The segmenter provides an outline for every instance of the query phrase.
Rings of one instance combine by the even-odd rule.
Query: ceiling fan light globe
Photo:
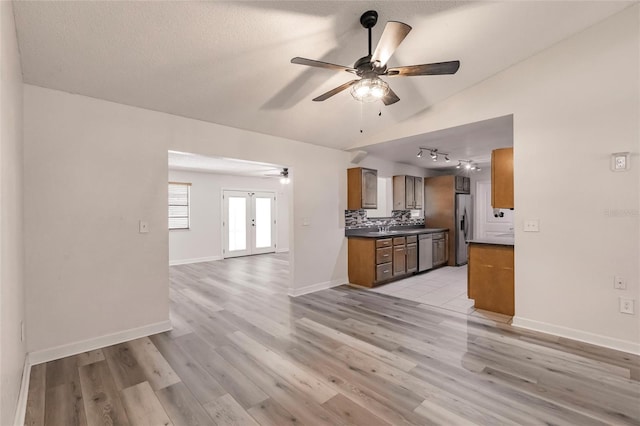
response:
[[[351,93],[354,98],[355,99],[362,102],[371,102],[382,99],[389,91],[389,87],[387,83],[378,78],[363,78],[352,86]]]

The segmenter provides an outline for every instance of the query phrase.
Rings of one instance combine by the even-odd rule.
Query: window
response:
[[[168,189],[168,215],[169,229],[189,229],[190,227],[189,209],[190,199],[190,189],[191,183],[187,183],[169,182]]]

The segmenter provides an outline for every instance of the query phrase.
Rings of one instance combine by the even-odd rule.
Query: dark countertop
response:
[[[473,244],[484,244],[495,245],[514,246],[514,238],[486,238],[480,238],[469,240],[468,243]]]
[[[349,235],[345,235],[348,239],[353,237],[360,238],[387,238],[407,236],[448,231],[448,228],[413,228],[411,229],[402,230],[398,229],[386,232],[382,232],[367,230],[360,231],[354,230],[349,231]]]

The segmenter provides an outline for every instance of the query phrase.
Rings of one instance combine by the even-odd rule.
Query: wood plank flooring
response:
[[[295,298],[287,297],[288,255],[274,254],[171,267],[171,331],[32,367],[25,425],[244,425],[505,425],[640,425],[640,358],[635,356],[561,338],[514,329],[507,324],[345,286]]]

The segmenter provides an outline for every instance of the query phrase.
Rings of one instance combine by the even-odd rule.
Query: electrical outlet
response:
[[[142,221],[139,221],[139,233],[148,233],[149,231],[149,226],[148,222],[144,221],[140,220]]]
[[[623,277],[619,276],[615,276],[614,279],[614,288],[617,289],[625,290],[626,288],[626,282]]]
[[[619,299],[619,309],[621,313],[634,315],[634,299],[630,299],[621,297]]]

